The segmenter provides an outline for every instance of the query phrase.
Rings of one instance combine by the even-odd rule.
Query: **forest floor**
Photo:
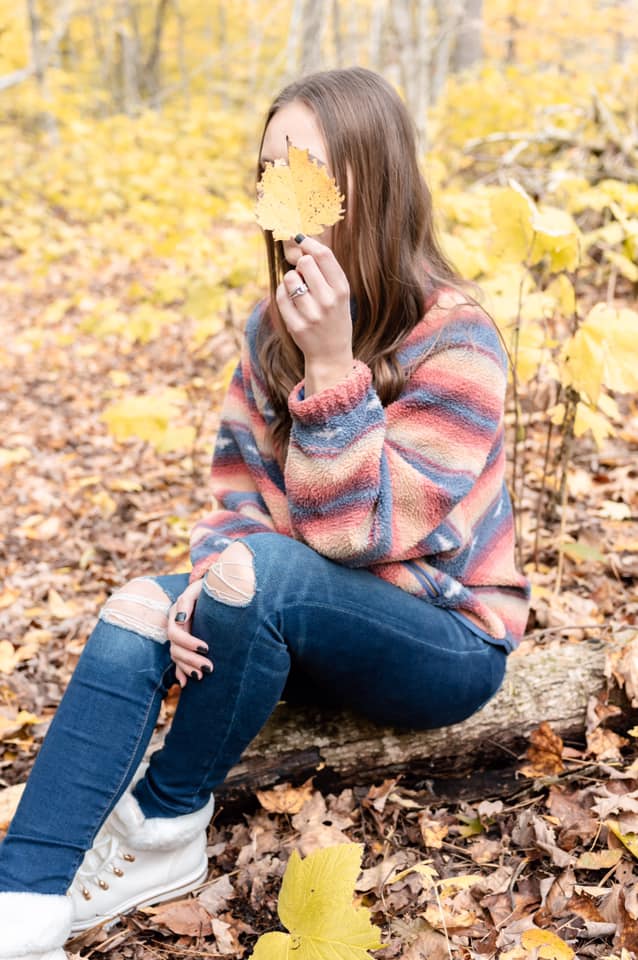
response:
[[[188,531],[208,504],[207,475],[221,399],[245,318],[231,308],[206,340],[193,347],[187,320],[168,325],[146,342],[84,331],[81,320],[92,305],[83,302],[57,315],[50,306],[74,289],[73,267],[56,267],[36,293],[8,259],[0,268],[5,294],[0,303],[0,369],[3,434],[0,449],[0,517],[4,575],[0,593],[0,833],[5,829],[36,753],[103,602],[111,590],[135,575],[188,570]],[[631,840],[638,831],[638,771],[633,730],[620,739],[558,746],[566,769],[552,776],[525,777],[505,796],[487,795],[472,802],[442,802],[426,788],[395,779],[325,796],[310,783],[263,796],[241,814],[218,810],[209,832],[210,876],[195,897],[126,918],[110,930],[85,934],[71,944],[72,956],[140,960],[248,955],[259,933],[280,928],[276,907],[282,874],[292,849],[304,853],[349,839],[364,844],[363,870],[355,891],[381,928],[384,958],[502,957],[509,960],[535,956],[520,940],[527,929],[547,931],[543,957],[638,955],[638,875]],[[638,605],[635,582],[638,571],[637,410],[628,404],[624,426],[601,452],[581,441],[570,472],[565,534],[581,546],[564,560],[561,589],[555,593],[558,530],[553,517],[542,515],[544,533],[533,565],[534,481],[542,476],[542,436],[531,430],[524,450],[530,491],[522,501],[524,558],[535,586],[530,635],[563,634],[576,642],[588,631],[606,640],[635,627]],[[178,428],[193,427],[190,448],[161,452],[153,441],[115,440],[100,415],[123,392],[155,395],[181,389],[186,400],[175,407]],[[94,303],[107,296],[122,298],[138,278],[124,259],[91,281]],[[174,687],[160,715],[160,729],[169,722],[179,695]],[[396,873],[425,862],[436,873],[413,871],[394,882]]]

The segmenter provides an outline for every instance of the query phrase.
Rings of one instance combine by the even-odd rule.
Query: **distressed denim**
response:
[[[153,754],[147,772],[132,790],[146,816],[169,817],[201,809],[282,699],[298,702],[309,698],[329,709],[344,705],[377,723],[422,730],[460,722],[484,705],[502,685],[508,651],[463,618],[409,595],[365,570],[350,569],[329,560],[302,543],[274,533],[258,533],[241,539],[252,555],[256,580],[255,594],[235,605],[216,599],[211,589],[202,589],[193,618],[192,632],[207,643],[214,670],[199,680],[190,679],[182,692],[163,746]],[[39,752],[20,803],[0,850],[0,890],[65,894],[93,838],[137,770],[153,732],[162,699],[176,678],[166,635],[108,623],[102,615],[87,642]],[[153,578],[166,594],[166,607],[184,591],[189,576],[180,574]]]

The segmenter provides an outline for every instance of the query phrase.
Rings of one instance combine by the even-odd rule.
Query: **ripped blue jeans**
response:
[[[133,791],[146,817],[169,817],[201,809],[282,699],[346,706],[379,723],[422,730],[457,723],[478,710],[501,687],[508,650],[461,617],[409,595],[367,571],[347,568],[331,561],[301,543],[279,534],[259,533],[244,538],[254,564],[255,592],[245,598],[225,597],[203,588],[193,618],[192,633],[207,643],[214,670],[185,684],[163,746],[153,753],[149,767]],[[127,609],[126,616],[109,615],[109,602],[88,640],[38,754],[19,805],[0,850],[0,890],[65,894],[87,849],[142,760],[156,722],[161,701],[175,681],[175,665],[170,656],[165,627],[168,607],[186,589],[187,574],[154,577],[166,599]]]

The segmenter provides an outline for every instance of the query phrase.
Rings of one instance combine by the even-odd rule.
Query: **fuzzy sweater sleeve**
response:
[[[249,403],[246,381],[250,374],[249,348],[244,340],[241,358],[235,370],[225,398],[213,456],[211,471],[212,510],[193,527],[190,540],[192,569],[190,583],[202,577],[226,546],[235,539],[257,532],[272,532],[274,526],[272,518],[256,483],[255,476],[260,467],[260,455],[253,433],[252,420],[253,412]]]
[[[285,476],[291,522],[297,535],[324,556],[354,567],[414,559],[449,549],[449,539],[444,535],[451,513],[457,522],[466,500],[502,446],[504,402],[507,373],[505,353],[488,316],[477,311],[470,314],[458,312],[441,325],[429,325],[425,317],[411,335],[404,354],[413,370],[399,398],[384,409],[372,385],[371,369],[357,360],[350,377],[305,399],[302,380],[289,395],[289,409],[293,420]]]

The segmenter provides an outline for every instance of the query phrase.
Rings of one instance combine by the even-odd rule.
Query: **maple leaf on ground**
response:
[[[362,960],[370,956],[367,950],[381,948],[378,929],[370,921],[370,911],[364,907],[355,907],[352,902],[355,883],[360,870],[363,848],[361,844],[341,844],[314,852],[302,860],[296,850],[292,853],[283,879],[278,906],[279,917],[290,933],[273,932],[262,935],[257,942],[252,956],[254,960],[285,960],[293,949],[297,960]]]
[[[263,229],[272,231],[275,240],[285,240],[302,233],[310,236],[320,234],[324,228],[330,226],[343,217],[343,197],[334,179],[330,177],[324,165],[309,156],[308,149],[301,149],[288,144],[288,162],[279,159],[267,164],[257,187],[258,197],[256,208],[257,221]]]
[[[526,757],[530,762],[520,768],[519,772],[524,776],[534,778],[557,774],[565,769],[562,758],[563,742],[559,735],[555,733],[547,722],[542,722],[530,735],[530,745],[526,752]]]

